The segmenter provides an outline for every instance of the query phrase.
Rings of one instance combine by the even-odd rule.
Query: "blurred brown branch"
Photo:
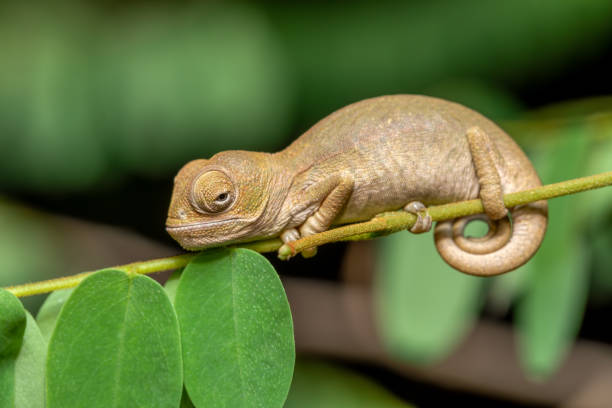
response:
[[[434,384],[451,389],[459,389],[526,403],[583,407],[602,407],[612,400],[612,388],[608,387],[612,379],[612,348],[603,344],[584,340],[577,341],[561,368],[546,382],[538,382],[527,379],[519,364],[515,336],[512,329],[505,325],[482,320],[450,357],[440,363],[430,366],[416,366],[405,363],[386,352],[376,332],[370,291],[368,287],[338,284],[302,279],[290,278],[283,280],[293,312],[297,350],[301,352],[342,358],[347,360],[364,362],[384,367],[404,377]]]

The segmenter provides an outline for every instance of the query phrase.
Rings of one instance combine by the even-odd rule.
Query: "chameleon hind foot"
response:
[[[284,244],[294,241],[300,238],[300,234],[297,229],[293,228],[291,228],[283,231],[280,236],[281,239]]]
[[[408,212],[417,216],[417,219],[415,223],[410,229],[411,232],[417,234],[426,232],[430,231],[432,224],[432,219],[427,210],[424,204],[418,201],[414,201],[407,204],[403,209]]]

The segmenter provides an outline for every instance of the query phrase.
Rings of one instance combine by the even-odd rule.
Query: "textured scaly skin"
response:
[[[167,222],[167,230],[185,249],[193,250],[229,243],[242,242],[271,237],[301,226],[311,217],[308,227],[302,227],[302,236],[326,229],[331,223],[338,224],[366,220],[381,212],[400,209],[410,202],[419,201],[426,205],[446,203],[479,197],[480,185],[467,136],[468,129],[476,127],[492,142],[492,146],[471,142],[492,158],[494,165],[484,168],[498,176],[503,194],[538,187],[541,183],[530,162],[515,142],[495,124],[480,114],[463,106],[435,98],[413,95],[393,95],[364,100],[340,109],[319,122],[284,150],[274,154],[239,151],[221,152],[209,159],[189,162],[177,175]],[[544,237],[547,219],[545,202],[538,202],[512,210],[512,234],[509,229],[501,244],[492,245],[487,239],[462,240],[468,244],[461,247],[452,236],[453,221],[438,223],[435,236],[438,251],[449,264],[464,272],[479,275],[492,275],[512,270],[526,262],[536,251]],[[235,201],[227,210],[219,213],[207,213],[194,204],[194,182],[201,174],[212,169],[220,170],[229,176],[236,192]],[[330,195],[330,186],[347,187],[335,195]]]

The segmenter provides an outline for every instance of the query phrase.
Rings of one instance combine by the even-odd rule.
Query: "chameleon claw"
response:
[[[292,243],[300,238],[300,234],[298,230],[294,228],[290,228],[283,231],[280,236],[281,239],[284,244],[279,248],[278,253],[278,258],[282,260],[287,260],[296,255],[296,251],[292,244]]]
[[[293,242],[299,239],[303,236],[298,230],[294,228],[290,228],[283,231],[280,237],[284,244],[278,251],[278,257],[282,260],[287,260],[296,255],[297,253],[293,245]],[[309,258],[314,257],[317,253],[317,247],[303,249],[301,253],[304,258]]]
[[[317,247],[312,247],[314,248],[308,248],[304,249],[301,253],[303,258],[310,258],[314,257],[317,253]]]
[[[417,216],[417,219],[415,223],[410,229],[411,232],[417,234],[427,232],[431,229],[432,223],[432,219],[428,212],[424,204],[418,201],[414,201],[407,204],[403,209],[408,212]]]
[[[298,240],[301,236],[300,232],[297,229],[293,228],[292,228],[284,230],[281,234],[280,237],[284,244],[287,244],[293,241],[294,241]]]

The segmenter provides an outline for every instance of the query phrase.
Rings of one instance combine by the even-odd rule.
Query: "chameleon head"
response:
[[[250,237],[257,232],[258,222],[267,204],[267,190],[269,175],[266,154],[240,151],[225,151],[217,154],[208,160],[199,159],[187,163],[179,172],[175,178],[173,192],[166,223],[166,230],[185,249],[196,250],[225,243],[241,241],[241,238]]]

